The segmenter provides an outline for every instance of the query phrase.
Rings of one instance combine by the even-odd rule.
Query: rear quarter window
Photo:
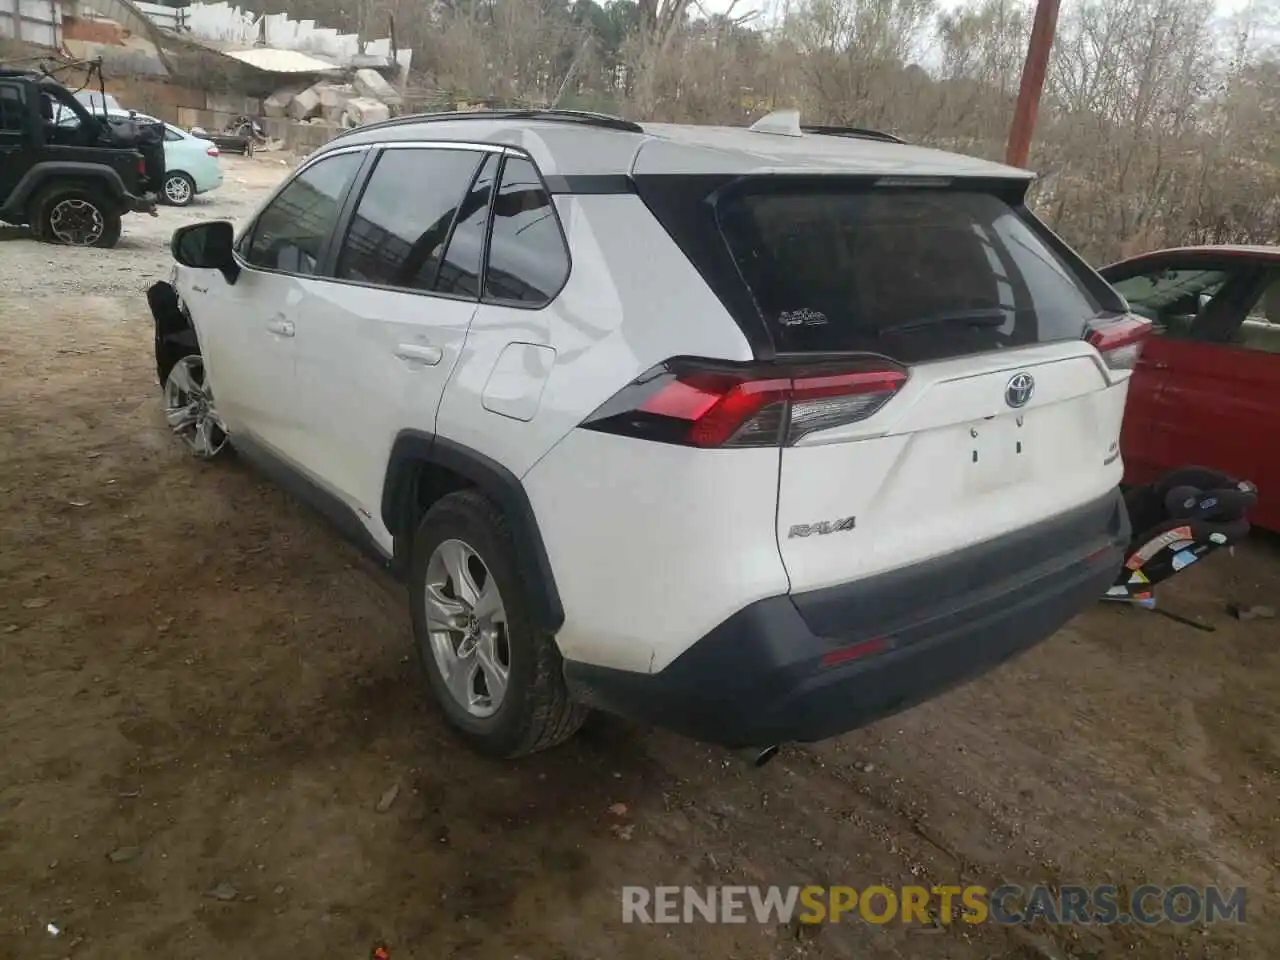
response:
[[[911,363],[1080,337],[1101,307],[1073,265],[1055,251],[1019,211],[994,194],[952,189],[762,189],[726,197],[716,205],[720,231],[779,352],[871,351]]]

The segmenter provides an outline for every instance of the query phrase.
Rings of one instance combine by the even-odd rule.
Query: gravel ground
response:
[[[175,225],[207,217],[244,217],[285,170],[278,158],[226,159],[226,186],[189,209],[128,219],[119,249],[87,252],[37,244],[15,229],[0,233],[0,836],[0,958],[127,957],[364,957],[383,939],[393,957],[557,960],[731,958],[1280,957],[1280,927],[1274,913],[1280,832],[1280,632],[1274,620],[1230,621],[1222,604],[1276,602],[1280,549],[1266,537],[1188,571],[1162,594],[1167,607],[1216,625],[1206,634],[1139,610],[1091,609],[1047,643],[990,676],[912,711],[824,745],[786,748],[770,766],[752,771],[719,751],[601,717],[566,747],[513,764],[487,763],[449,737],[411,662],[404,595],[309,512],[235,462],[202,466],[185,459],[163,429],[143,290],[167,272],[167,237]],[[621,884],[986,884],[1246,885],[1248,923],[1185,928],[834,924],[820,927],[622,925],[618,891]]]

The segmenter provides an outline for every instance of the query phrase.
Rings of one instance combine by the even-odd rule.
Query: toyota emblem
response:
[[[1023,372],[1017,374],[1011,378],[1006,387],[1005,398],[1008,405],[1013,408],[1020,408],[1026,405],[1034,393],[1035,381],[1029,373]]]

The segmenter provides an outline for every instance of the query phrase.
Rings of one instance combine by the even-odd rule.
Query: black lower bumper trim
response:
[[[775,597],[756,602],[726,620],[660,672],[644,674],[567,661],[564,672],[574,696],[587,705],[728,747],[756,747],[786,742],[824,740],[908,708],[984,672],[1049,637],[1088,605],[1101,599],[1122,564],[1131,530],[1118,492],[1070,514],[1036,528],[963,550],[937,561],[812,594]],[[824,666],[824,656],[875,640],[881,651]],[[950,567],[960,588],[932,594]],[[972,572],[982,568],[1005,575],[984,581]],[[1004,566],[1011,555],[1025,563],[1019,571]],[[909,614],[901,601],[914,593],[915,603]],[[817,621],[825,628],[821,637],[812,627]]]

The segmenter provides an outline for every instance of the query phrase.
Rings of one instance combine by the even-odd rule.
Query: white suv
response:
[[[481,750],[512,757],[568,738],[592,707],[655,723],[706,741],[751,749],[828,738],[920,701],[1044,639],[1112,585],[1129,535],[1117,446],[1128,379],[1148,324],[1128,316],[1126,302],[1022,205],[1031,174],[853,129],[801,128],[795,115],[772,115],[751,129],[641,124],[558,110],[402,117],[346,133],[308,158],[238,234],[227,221],[198,224],[175,232],[173,282],[151,287],[157,363],[170,423],[201,458],[232,445],[329,515],[407,580],[420,659],[450,722]]]

